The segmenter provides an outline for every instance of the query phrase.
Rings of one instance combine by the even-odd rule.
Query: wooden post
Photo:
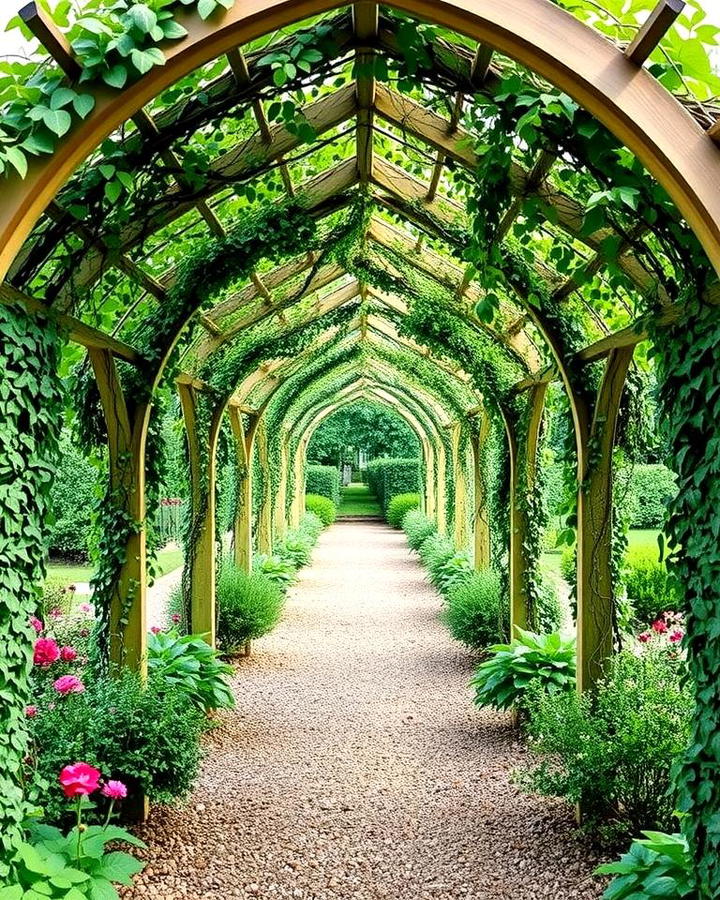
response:
[[[213,410],[206,434],[199,434],[196,389],[192,384],[178,383],[188,442],[190,464],[192,513],[192,530],[200,532],[194,544],[194,553],[185,560],[185,565],[189,567],[190,601],[190,632],[203,635],[212,648],[216,643],[215,584],[216,578],[215,507],[216,462],[217,444],[225,404],[218,404]]]
[[[611,351],[607,359],[593,414],[591,426],[579,454],[580,489],[578,493],[577,528],[577,685],[580,692],[591,689],[602,675],[606,660],[612,655],[614,602],[611,563],[612,537],[612,459],[618,413],[626,376],[633,354],[634,347],[625,347]]]
[[[473,522],[474,548],[474,564],[476,571],[490,567],[490,528],[484,474],[482,470],[483,449],[490,433],[490,421],[486,413],[481,413],[478,432],[471,432],[471,442],[474,477],[474,511]]]
[[[308,440],[306,436],[299,440],[293,462],[295,477],[294,476],[293,497],[290,513],[290,526],[296,529],[299,525],[305,510],[305,469],[306,451]]]
[[[446,476],[447,456],[444,444],[442,440],[438,440],[435,448],[437,455],[437,478],[435,488],[435,517],[437,525],[438,533],[445,534],[447,529],[446,502]]]
[[[257,548],[260,553],[272,554],[272,503],[271,492],[268,481],[268,447],[267,436],[264,421],[260,420],[256,432],[259,463],[263,472],[263,495],[260,508],[257,532]]]
[[[109,646],[111,663],[115,672],[123,665],[136,670],[144,676],[147,670],[147,571],[145,481],[145,448],[150,412],[150,404],[140,404],[131,417],[118,375],[111,350],[92,347],[88,351],[97,383],[107,427],[110,470],[110,488],[127,515],[137,526],[129,535],[125,558],[116,587],[111,600]]]
[[[529,599],[527,585],[528,570],[533,563],[527,556],[526,539],[529,526],[526,504],[525,487],[529,492],[534,485],[537,469],[537,455],[547,384],[541,383],[529,390],[527,422],[522,423],[525,432],[519,436],[510,417],[504,412],[504,418],[508,439],[510,463],[510,582],[511,635],[517,626],[524,629],[528,628]]]
[[[469,544],[469,536],[468,532],[469,524],[467,471],[467,459],[462,447],[462,423],[458,422],[453,425],[452,432],[452,442],[455,500],[454,507],[454,542],[457,549],[465,549]]]
[[[236,446],[236,460],[238,476],[238,497],[233,526],[234,554],[235,564],[244,571],[249,572],[252,567],[253,548],[252,543],[252,531],[253,517],[252,513],[253,453],[255,436],[259,419],[259,415],[249,414],[247,431],[243,430],[241,411],[235,406],[229,406],[228,412]]]
[[[437,490],[435,476],[435,450],[432,442],[427,437],[423,437],[422,442],[422,446],[425,460],[426,474],[425,507],[425,513],[431,519],[435,519],[437,507],[436,496]]]
[[[279,453],[279,480],[276,494],[272,501],[273,524],[272,529],[273,539],[279,541],[283,540],[287,531],[288,518],[286,509],[289,467],[289,434],[286,430],[281,437]]]

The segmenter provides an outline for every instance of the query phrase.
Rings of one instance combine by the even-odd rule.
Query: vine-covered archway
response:
[[[25,90],[15,76],[0,123],[2,312],[7,389],[2,399],[7,426],[4,513],[6,680],[13,684],[6,726],[8,749],[1,805],[11,837],[23,817],[21,782],[30,633],[26,626],[43,573],[48,484],[61,418],[61,376],[72,370],[73,405],[82,442],[106,463],[94,597],[98,613],[97,665],[144,670],[147,651],[148,513],[156,505],[162,476],[161,412],[178,390],[188,441],[191,503],[183,581],[192,629],[215,643],[216,457],[223,428],[233,433],[237,451],[235,559],[249,571],[255,546],[268,554],[303,511],[304,458],[308,437],[324,416],[364,394],[397,408],[420,437],[427,483],[426,507],[462,548],[471,542],[478,569],[506,553],[511,625],[526,626],[538,601],[547,385],[560,384],[568,426],[565,530],[577,544],[578,686],[589,692],[603,675],[617,638],[617,511],[613,503],[613,457],[631,434],[648,371],[656,379],[668,449],[680,490],[670,509],[669,532],[688,611],[686,646],[697,702],[693,741],[678,775],[678,796],[696,863],[697,890],[709,898],[720,889],[716,820],[718,604],[715,512],[717,484],[715,392],[720,372],[713,357],[718,326],[716,270],[720,264],[720,160],[715,142],[715,76],[680,59],[667,32],[681,10],[662,0],[645,21],[616,22],[580,4],[579,18],[549,0],[491,1],[478,10],[462,0],[373,2],[183,0],[183,4],[131,4],[74,17],[28,4],[21,16],[47,53]],[[488,447],[506,450],[508,524],[490,528]],[[680,22],[702,51],[702,12]],[[262,488],[259,514],[253,515],[253,471]]]

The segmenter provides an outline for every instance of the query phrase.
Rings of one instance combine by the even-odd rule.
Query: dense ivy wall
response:
[[[45,576],[45,551],[49,530],[50,495],[54,476],[63,408],[61,383],[57,374],[61,347],[60,337],[53,323],[39,316],[29,316],[18,308],[0,304],[0,508],[0,848],[8,848],[26,812],[23,796],[23,762],[28,750],[24,711],[29,699],[29,673],[32,662],[32,639],[35,635],[28,618],[36,612],[39,588]]]

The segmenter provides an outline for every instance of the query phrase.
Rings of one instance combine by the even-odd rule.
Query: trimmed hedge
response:
[[[420,508],[420,495],[417,493],[396,494],[390,501],[386,513],[386,519],[389,525],[400,530],[405,515],[408,511]]]
[[[306,493],[318,495],[325,497],[333,502],[336,507],[339,506],[341,495],[340,474],[337,468],[332,466],[312,465],[308,465],[306,472]]]
[[[676,495],[676,476],[666,466],[659,464],[634,465],[626,492],[622,483],[622,478],[618,480],[617,489],[623,510],[628,515],[630,528],[662,528],[665,522],[668,503]],[[545,490],[545,497],[549,513],[553,517],[558,515],[563,496],[562,469],[561,465],[554,465],[548,468]]]
[[[335,521],[337,513],[336,505],[327,497],[316,494],[305,494],[305,509],[309,512],[314,513],[322,522],[324,526],[328,526]]]
[[[367,466],[368,483],[371,490],[377,498],[382,508],[386,512],[391,499],[399,494],[415,493],[422,494],[421,460],[416,458],[382,458],[373,461]]]
[[[68,434],[64,433],[60,442],[61,458],[51,492],[51,506],[55,521],[51,529],[48,546],[49,554],[83,562],[87,559],[91,532],[91,518],[94,505],[98,480],[98,471],[73,444]]]

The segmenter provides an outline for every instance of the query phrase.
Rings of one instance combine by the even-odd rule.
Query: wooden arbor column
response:
[[[257,548],[260,553],[272,554],[272,500],[268,474],[269,466],[268,443],[265,422],[261,419],[256,430],[256,438],[259,464],[263,472],[263,491],[259,514],[257,532]]]
[[[474,501],[472,525],[473,531],[474,559],[474,565],[477,570],[488,568],[490,564],[490,525],[487,504],[487,495],[484,474],[482,468],[483,450],[490,433],[490,421],[486,411],[481,409],[477,429],[471,429],[471,444],[474,479]]]
[[[614,591],[611,566],[613,511],[613,451],[619,410],[626,377],[634,350],[633,346],[612,350],[607,357],[591,420],[583,430],[578,430],[578,464],[579,482],[577,518],[577,644],[578,690],[582,692],[594,686],[602,675],[605,662],[613,653]]]
[[[538,447],[543,416],[547,384],[539,383],[529,390],[527,400],[527,414],[516,425],[507,411],[502,411],[508,440],[510,465],[510,584],[511,636],[516,626],[524,629],[528,628],[530,599],[527,578],[536,561],[528,557],[527,536],[530,525],[527,508],[527,496],[534,486],[537,476],[537,465]],[[522,434],[517,430],[522,427]]]
[[[305,474],[306,452],[309,439],[304,435],[300,440],[293,460],[294,472],[293,498],[290,513],[290,523],[293,528],[298,527],[305,510]]]
[[[186,428],[190,461],[192,533],[198,532],[191,548],[192,558],[185,559],[185,565],[189,570],[190,612],[189,630],[193,633],[202,634],[211,646],[215,648],[216,636],[215,591],[216,585],[215,499],[216,485],[216,466],[217,444],[226,403],[218,403],[214,406],[207,428],[201,433],[198,417],[198,391],[194,384],[179,382],[178,387]]]
[[[112,353],[109,349],[90,347],[88,353],[97,383],[107,428],[110,476],[110,489],[112,496],[133,526],[129,536],[123,564],[111,598],[109,633],[110,662],[114,670],[124,665],[145,675],[147,646],[147,564],[145,476],[145,449],[151,408],[149,402],[140,404],[131,412],[124,394]]]
[[[455,422],[452,427],[451,436],[453,460],[454,488],[455,494],[453,532],[455,546],[460,549],[468,547],[470,542],[469,531],[470,515],[469,508],[470,500],[469,496],[467,454],[463,451],[462,440],[463,422]]]
[[[435,518],[437,525],[438,533],[445,534],[447,529],[446,502],[446,468],[448,463],[446,450],[442,439],[438,438],[435,448],[437,463],[437,477],[435,487]]]
[[[237,504],[234,517],[233,532],[234,556],[235,564],[244,571],[249,572],[252,567],[253,543],[253,510],[252,506],[253,478],[253,456],[255,436],[261,415],[255,413],[247,414],[248,425],[244,429],[241,411],[237,406],[230,405],[228,411],[231,427],[235,440],[238,489]]]
[[[290,433],[286,428],[281,436],[279,450],[279,479],[276,493],[272,501],[272,531],[273,539],[279,541],[283,540],[287,531],[288,524],[287,501],[290,462],[289,449]]]

